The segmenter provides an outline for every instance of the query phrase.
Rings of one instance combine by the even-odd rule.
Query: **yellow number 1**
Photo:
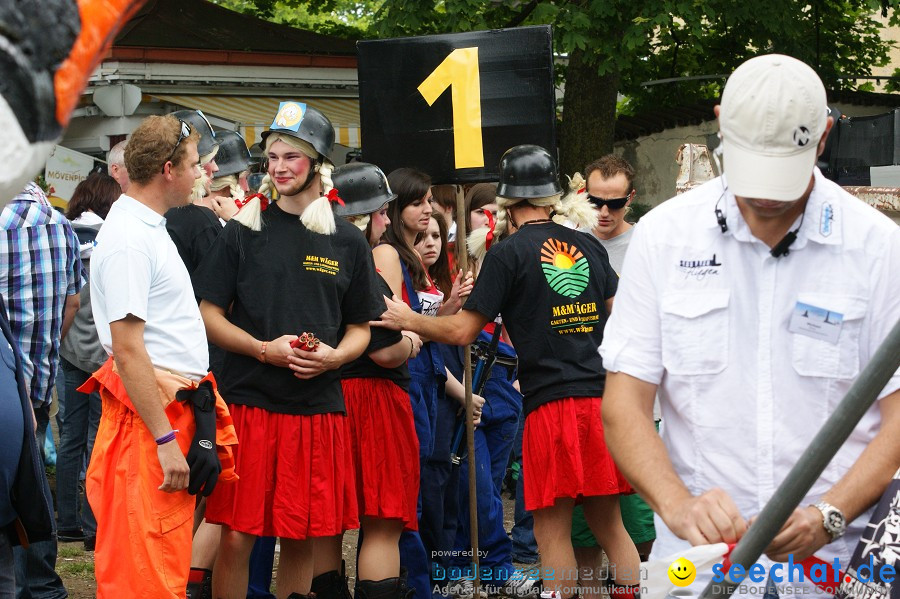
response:
[[[448,87],[452,87],[451,96],[453,112],[454,149],[456,169],[484,167],[484,158],[482,138],[480,95],[480,83],[477,47],[455,49],[451,52],[437,68],[419,85],[418,90],[430,106],[439,98]]]

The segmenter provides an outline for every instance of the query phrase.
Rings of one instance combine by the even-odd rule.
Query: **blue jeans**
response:
[[[58,419],[60,437],[57,461],[57,494],[58,526],[60,530],[72,530],[82,528],[86,537],[96,536],[96,521],[86,498],[79,490],[79,482],[85,463],[85,457],[90,457],[100,420],[101,401],[98,393],[84,394],[76,390],[91,376],[61,357],[62,387],[57,386],[60,400]]]
[[[511,532],[512,542],[512,559],[517,562],[530,564],[537,563],[539,558],[537,545],[533,530],[534,523],[532,513],[524,509],[524,481],[525,471],[522,467],[517,481],[514,514],[514,525]],[[519,428],[513,449],[515,459],[521,463],[522,457],[522,448],[525,419],[525,413],[520,416]]]
[[[55,536],[48,541],[31,543],[27,551],[20,546],[13,547],[16,578],[16,599],[64,599],[68,597],[67,592],[55,570],[57,555],[57,542]],[[44,423],[43,433],[46,433],[46,424],[49,418],[49,407],[44,406],[35,409],[36,414],[45,413],[37,418],[39,422],[43,419]],[[47,496],[50,496],[49,484],[45,475],[42,480]]]
[[[0,530],[0,599],[14,599],[16,590],[15,581],[15,571],[12,547],[10,537],[6,531]]]

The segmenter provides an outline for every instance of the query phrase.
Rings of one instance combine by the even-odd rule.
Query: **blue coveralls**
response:
[[[410,377],[410,398],[420,450],[420,491],[417,509],[419,528],[417,532],[403,531],[399,545],[401,566],[408,570],[408,585],[415,590],[415,599],[432,599],[432,587],[430,577],[430,554],[440,550],[443,522],[438,523],[433,515],[435,504],[433,475],[429,472],[428,461],[434,450],[439,397],[443,396],[446,374],[443,358],[437,344],[428,341],[422,347],[417,357],[408,362]],[[405,285],[411,308],[420,313],[422,308],[406,265],[401,263]]]
[[[501,488],[522,412],[522,396],[512,385],[516,375],[506,367],[496,364],[491,371],[482,395],[485,399],[481,422],[475,430],[475,448],[479,550],[482,556],[479,563],[483,584],[501,586],[513,572],[511,555],[512,547],[511,541],[505,530]],[[463,459],[459,471],[459,503],[457,527],[453,548],[456,556],[451,559],[451,566],[469,573],[470,557],[461,555],[471,547],[468,482],[468,459]],[[463,377],[462,348],[452,348],[453,358],[447,357],[447,366],[455,376]],[[498,348],[498,355],[515,357],[515,349],[501,341]],[[490,336],[482,330],[477,340],[489,344]]]

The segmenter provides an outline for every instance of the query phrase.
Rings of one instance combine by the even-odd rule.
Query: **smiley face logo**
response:
[[[680,558],[673,562],[668,569],[668,577],[672,584],[679,587],[684,587],[690,585],[694,580],[696,576],[696,569],[693,563],[685,558]]]

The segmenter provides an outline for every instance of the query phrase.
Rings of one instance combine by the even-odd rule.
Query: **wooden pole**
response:
[[[480,581],[477,502],[474,427],[474,408],[472,392],[472,367],[470,350],[467,345],[463,350],[464,362],[464,381],[466,412],[466,421],[468,456],[468,473],[470,525],[472,550],[472,559],[474,567],[474,588],[473,597],[478,599],[480,591]],[[459,256],[458,269],[462,269],[463,275],[469,270],[468,263],[466,217],[464,194],[462,185],[457,185],[457,204],[456,217],[457,227],[456,242]]]

